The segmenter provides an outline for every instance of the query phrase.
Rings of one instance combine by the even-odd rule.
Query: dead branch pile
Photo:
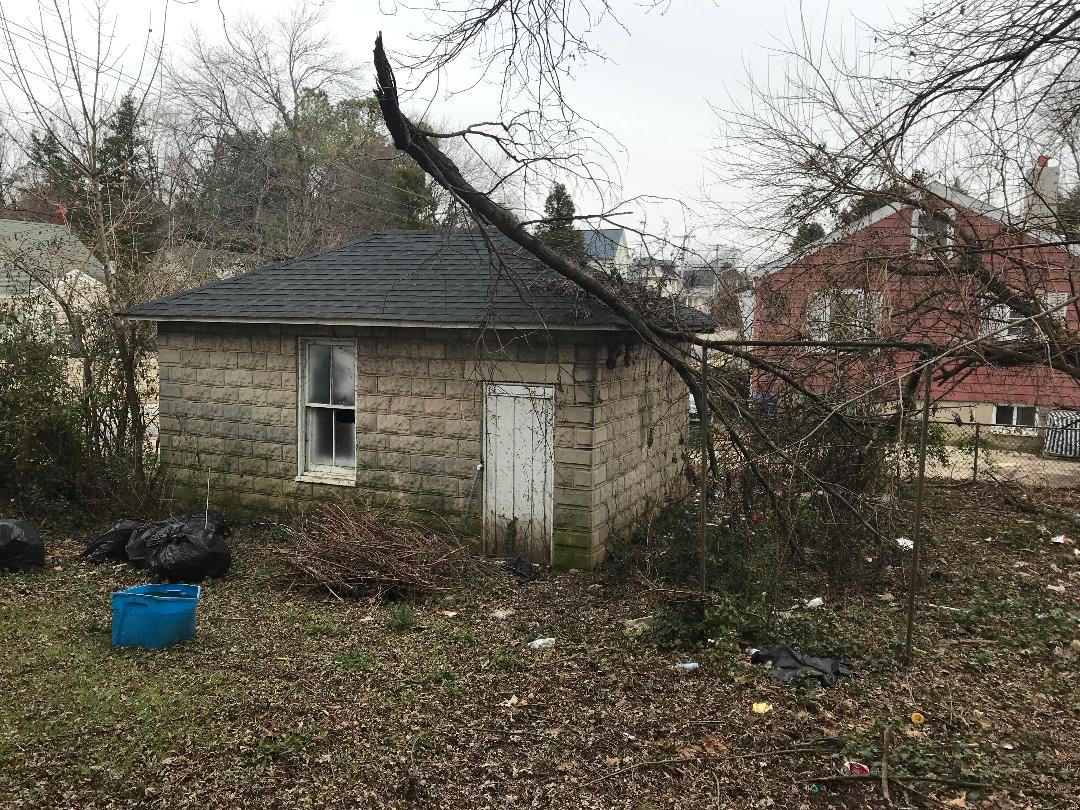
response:
[[[405,596],[423,596],[446,589],[467,571],[469,557],[465,548],[420,525],[383,512],[344,508],[336,504],[321,504],[296,528],[289,531],[292,546],[280,552],[288,569],[285,578],[289,584],[317,584],[338,597],[388,593]]]

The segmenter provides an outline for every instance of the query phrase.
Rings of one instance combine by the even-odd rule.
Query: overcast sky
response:
[[[710,105],[728,106],[730,93],[738,96],[748,70],[759,76],[770,69],[772,48],[800,27],[800,16],[832,43],[851,42],[870,24],[883,24],[903,7],[874,0],[756,0],[752,2],[721,0],[672,0],[663,13],[645,8],[634,0],[614,0],[623,27],[609,21],[596,30],[591,40],[608,58],[583,64],[571,86],[571,99],[615,137],[624,198],[644,194],[698,201],[708,172],[708,152],[718,125]],[[167,51],[177,48],[194,25],[215,36],[221,31],[223,19],[251,13],[269,18],[287,11],[297,0],[171,0],[167,10],[164,0],[108,0],[107,13],[115,19],[117,40],[130,43],[127,69],[131,70],[149,29],[159,38],[164,25]],[[370,62],[375,34],[381,29],[389,53],[407,51],[414,36],[432,29],[426,17],[392,0],[325,0],[321,5],[333,34],[359,61]],[[484,85],[455,94],[472,83],[471,69],[464,64],[439,82],[426,85],[409,101],[412,109],[427,109],[430,120],[453,124],[489,120],[498,114],[498,88]],[[695,204],[700,220],[686,223],[678,205],[657,202],[648,213],[650,231],[666,219],[675,233],[708,224],[708,214]],[[36,0],[2,0],[8,19],[36,26]],[[637,223],[647,211],[639,204],[627,221]],[[579,210],[596,204],[596,200],[578,199]],[[724,239],[723,235],[700,234],[705,241]],[[77,15],[86,5],[75,0],[72,11]],[[87,52],[92,44],[88,39],[79,46]]]

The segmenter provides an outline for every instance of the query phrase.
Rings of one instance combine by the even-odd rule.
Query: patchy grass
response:
[[[278,589],[266,537],[247,529],[234,537],[236,568],[228,579],[205,583],[194,640],[162,652],[111,648],[109,592],[143,582],[127,566],[88,567],[76,559],[81,542],[50,536],[48,568],[40,575],[0,577],[0,802],[5,808],[410,807],[880,807],[880,780],[835,781],[846,759],[862,761],[878,774],[887,729],[892,773],[958,782],[910,781],[891,790],[899,806],[941,806],[1065,808],[1080,808],[1080,658],[1069,657],[1069,643],[1079,636],[1080,561],[1072,546],[1049,545],[1050,533],[1080,534],[1074,527],[1008,511],[990,491],[935,494],[914,664],[900,666],[902,571],[887,567],[872,587],[821,593],[805,580],[784,598],[826,597],[824,609],[791,611],[791,617],[720,615],[715,639],[659,645],[659,634],[624,637],[621,622],[657,609],[633,580],[564,572],[521,587],[500,576],[411,609],[408,623],[401,606]],[[779,686],[738,654],[733,635],[747,625],[769,640],[849,657],[860,675],[832,689]],[[529,650],[528,642],[543,635],[558,639],[554,648]],[[682,660],[700,663],[698,672],[680,676],[671,667]],[[763,716],[750,711],[757,700],[774,706]],[[506,620],[491,617],[498,607],[515,610]]]

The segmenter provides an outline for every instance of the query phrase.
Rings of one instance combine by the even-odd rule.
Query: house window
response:
[[[865,340],[877,336],[880,330],[882,303],[882,293],[856,289],[839,289],[838,290],[811,292],[807,299],[807,315],[809,332],[812,340],[841,342]]]
[[[994,422],[995,432],[1014,433],[1023,435],[1034,434],[1037,422],[1037,416],[1036,407],[1007,404],[997,404],[994,408]]]
[[[301,340],[302,359],[300,392],[302,416],[300,421],[299,450],[301,474],[311,478],[341,479],[342,483],[354,483],[356,456],[355,447],[356,427],[355,404],[356,376],[356,348],[353,342],[312,340]]]
[[[980,336],[1003,340],[1031,339],[1039,333],[1039,326],[1034,320],[1025,317],[1018,309],[1006,304],[995,304],[985,300],[981,307],[983,313],[981,323]],[[1061,326],[1065,326],[1067,315],[1065,304],[1069,294],[1061,292],[1044,292],[1039,297],[1041,305],[1051,320]]]
[[[953,220],[955,212],[951,209],[936,211],[925,211],[917,209],[912,212],[911,227],[911,248],[913,252],[919,253],[931,250],[946,251],[950,250],[953,244],[954,235]]]
[[[1031,337],[1032,323],[1020,312],[1008,304],[992,304],[985,308],[985,315],[982,322],[982,336],[1002,340],[1016,340]]]

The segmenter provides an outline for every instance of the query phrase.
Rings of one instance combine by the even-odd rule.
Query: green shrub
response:
[[[134,447],[131,430],[124,428],[126,414],[112,332],[91,312],[78,324],[86,356],[72,358],[72,331],[51,308],[32,299],[13,299],[0,306],[0,460],[0,497],[23,514],[49,513],[69,519],[82,512],[100,518],[102,513],[142,514],[152,510],[157,488],[156,461],[143,447]],[[146,462],[144,475],[136,475],[136,455]]]
[[[68,348],[57,320],[48,311],[21,314],[11,304],[0,310],[0,374],[5,382],[0,387],[0,494],[6,500],[14,500],[25,509],[51,499],[78,500],[86,476],[85,425],[79,397],[68,380]]]

